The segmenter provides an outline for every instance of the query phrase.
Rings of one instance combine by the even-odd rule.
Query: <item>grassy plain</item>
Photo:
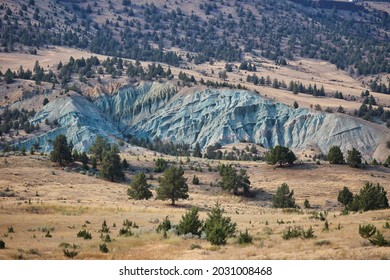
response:
[[[76,245],[77,259],[390,259],[389,248],[373,246],[358,235],[359,224],[372,223],[390,239],[390,229],[384,229],[383,225],[390,220],[390,210],[374,211],[341,215],[342,208],[337,202],[337,193],[344,186],[348,186],[353,193],[357,193],[365,181],[378,182],[389,192],[390,169],[382,167],[369,167],[365,169],[353,169],[347,166],[334,166],[323,162],[319,166],[306,157],[303,164],[288,168],[276,168],[261,162],[233,162],[237,167],[246,169],[251,179],[254,197],[249,198],[223,193],[215,184],[219,177],[215,169],[220,162],[191,158],[188,164],[185,158],[165,157],[172,164],[182,161],[189,188],[190,200],[178,201],[176,207],[169,206],[169,202],[156,200],[138,201],[128,199],[126,192],[129,183],[113,183],[90,176],[63,170],[40,155],[0,157],[0,192],[11,196],[0,198],[0,237],[6,244],[6,249],[0,251],[0,259],[66,259],[63,252],[64,244]],[[205,240],[187,239],[171,234],[166,239],[154,229],[167,215],[174,224],[178,223],[182,214],[192,206],[199,206],[201,219],[207,218],[207,214],[216,202],[220,202],[226,213],[237,225],[238,233],[247,229],[254,238],[253,244],[242,246],[232,237],[226,246],[213,246]],[[151,153],[143,154],[138,155],[122,154],[129,162],[132,170],[126,174],[129,181],[137,171],[146,171],[154,177],[147,181],[156,188],[159,174],[152,173],[155,157]],[[295,211],[285,211],[271,207],[271,198],[278,186],[284,182],[288,183],[301,210]],[[283,230],[297,225],[305,229],[312,227],[316,235],[315,239],[300,239],[285,240],[281,237]],[[103,220],[110,229],[111,242],[107,243],[109,250],[106,254],[99,251],[99,244],[103,243],[100,237]],[[134,235],[129,237],[118,236],[125,219],[135,222],[140,227],[131,229]],[[92,233],[92,240],[86,240],[77,237],[77,233],[84,228]],[[321,212],[325,215],[329,225],[329,231],[323,231],[325,222],[312,217]],[[200,179],[201,185],[192,185],[192,177],[195,173]],[[312,209],[303,209],[304,199],[309,199]],[[51,237],[45,237],[49,229]],[[197,169],[190,171],[190,165]],[[8,232],[11,226],[14,232]],[[208,172],[208,165],[213,170]]]

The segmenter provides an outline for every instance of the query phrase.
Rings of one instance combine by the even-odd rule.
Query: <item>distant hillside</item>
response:
[[[388,36],[390,29],[390,19],[387,13],[382,13],[362,6],[360,2],[354,3],[335,1],[274,0],[206,1],[161,1],[148,3],[148,1],[60,1],[28,1],[16,0],[12,2],[1,0],[0,9],[1,50],[5,52],[25,51],[26,47],[31,52],[48,44],[76,47],[89,50],[96,53],[141,60],[163,62],[177,66],[183,66],[188,62],[200,63],[221,60],[228,62],[242,61],[246,53],[262,56],[278,62],[299,56],[329,61],[341,69],[347,69],[353,74],[375,74],[383,72],[390,73],[389,55],[390,43]]]

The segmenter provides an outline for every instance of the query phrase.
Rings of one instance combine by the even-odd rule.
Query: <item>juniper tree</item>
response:
[[[62,166],[64,162],[71,162],[72,160],[71,150],[71,146],[68,142],[66,136],[62,134],[59,134],[55,139],[53,145],[53,149],[50,154],[50,158],[52,162],[57,162]]]
[[[103,159],[103,155],[104,151],[109,150],[110,150],[111,146],[106,138],[105,138],[101,136],[97,136],[94,143],[90,146],[89,151],[92,155],[100,161],[104,160]]]
[[[327,157],[329,163],[334,164],[343,164],[344,162],[344,157],[339,146],[332,146],[329,151]]]
[[[289,164],[293,164],[296,159],[297,159],[295,155],[289,148],[278,145],[265,154],[265,159],[268,164],[274,164],[272,165],[278,164],[281,166],[284,164],[288,163]]]
[[[230,217],[223,217],[223,211],[218,202],[209,214],[208,212],[208,217],[205,222],[204,228],[205,228],[206,237],[209,242],[214,245],[225,245],[228,238],[234,236],[236,229],[236,223],[232,222]]]
[[[352,191],[351,193],[347,187],[344,187],[339,193],[337,198],[338,202],[339,202],[345,206],[349,205],[353,200],[353,196]]]
[[[105,150],[103,153],[102,161],[102,165],[100,173],[103,178],[110,179],[113,183],[115,178],[124,179],[124,175],[120,158],[118,149],[115,145],[109,150]]]
[[[203,228],[203,224],[201,220],[199,218],[199,208],[195,207],[193,207],[183,215],[179,223],[176,228],[177,228],[178,232],[183,235],[186,234],[190,233],[194,235],[200,236]]]
[[[362,160],[362,156],[360,152],[357,149],[353,148],[351,149],[353,150],[348,150],[347,153],[348,154],[347,159],[347,163],[352,167],[358,168],[360,165]]]
[[[127,193],[131,199],[132,198],[138,200],[146,199],[147,200],[153,196],[152,192],[149,190],[150,186],[147,182],[145,173],[137,173],[130,185],[130,187],[127,192]]]
[[[354,198],[350,206],[351,210],[356,211],[360,210],[365,211],[383,209],[389,208],[389,203],[387,197],[387,193],[382,186],[378,182],[375,186],[372,182],[366,182],[364,186],[360,191]]]
[[[293,198],[294,192],[292,189],[290,192],[288,185],[284,182],[277,190],[276,194],[272,196],[273,206],[273,207],[278,208],[296,208],[295,199]]]
[[[197,157],[202,158],[202,155],[199,143],[196,143],[193,154],[194,157]]]
[[[174,166],[164,171],[163,175],[159,179],[159,187],[156,189],[157,193],[157,199],[164,200],[171,200],[171,205],[175,205],[175,201],[179,199],[188,199],[188,186],[186,182],[187,179],[183,177],[184,172],[181,167],[178,168]]]

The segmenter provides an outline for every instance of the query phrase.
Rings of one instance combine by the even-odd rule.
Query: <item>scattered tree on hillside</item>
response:
[[[196,143],[193,154],[193,157],[197,157],[202,158],[202,155],[199,143]]]
[[[153,196],[152,192],[150,190],[150,186],[147,182],[145,173],[138,173],[131,182],[130,187],[127,192],[127,193],[131,199],[132,198],[138,200],[146,199],[147,200]]]
[[[353,211],[367,211],[372,210],[385,209],[389,207],[389,203],[387,197],[387,193],[382,186],[378,182],[375,186],[372,182],[366,182],[364,186],[349,205],[349,209]]]
[[[179,223],[176,227],[178,231],[179,234],[184,235],[190,233],[197,236],[200,236],[203,229],[203,223],[199,218],[199,208],[195,207],[193,207],[183,215]]]
[[[222,180],[218,183],[221,188],[226,191],[233,191],[234,195],[237,195],[239,190],[241,189],[245,195],[248,195],[250,187],[250,184],[249,177],[246,173],[246,170],[242,169],[241,168],[239,172],[237,175],[237,171],[232,165],[228,165],[222,164],[219,168],[219,172],[222,178]]]
[[[71,149],[71,145],[68,144],[66,136],[62,134],[59,134],[55,139],[53,145],[53,149],[50,154],[50,160],[54,162],[58,162],[62,167],[64,162],[71,162],[72,160]]]
[[[345,206],[349,205],[353,200],[353,195],[347,187],[344,187],[339,193],[337,198],[338,202],[339,202]]]
[[[328,161],[332,164],[343,164],[344,162],[344,157],[339,146],[332,146],[329,151],[327,157]]]
[[[155,172],[162,172],[166,169],[168,165],[167,161],[162,158],[158,158],[155,163],[156,167],[155,168]]]
[[[188,199],[188,186],[186,182],[187,179],[183,177],[184,172],[181,167],[178,168],[174,166],[164,171],[163,175],[159,179],[159,187],[156,189],[157,193],[157,199],[164,200],[171,200],[171,205],[175,205],[175,201],[179,199]]]
[[[106,150],[103,151],[102,162],[100,173],[103,178],[108,179],[114,182],[114,179],[124,179],[124,175],[118,149],[116,146],[112,146],[110,149]]]
[[[12,71],[8,68],[4,75],[4,77],[6,84],[8,84],[13,83],[14,79],[13,80],[13,75]]]
[[[284,183],[279,187],[278,188],[276,194],[272,196],[273,206],[273,207],[278,208],[296,208],[295,199],[293,198],[294,192],[293,190],[289,191],[289,186],[285,183]]]
[[[284,164],[288,163],[289,164],[293,164],[296,159],[297,159],[295,155],[289,148],[278,145],[277,145],[265,154],[265,159],[268,164],[272,164],[273,165],[278,164],[281,166]]]
[[[354,148],[351,149],[353,150],[348,150],[347,153],[348,154],[347,159],[347,164],[351,166],[352,167],[358,168],[359,167],[361,163],[362,157],[361,153],[356,149]]]
[[[97,136],[94,143],[90,146],[89,151],[92,155],[100,161],[104,160],[103,159],[103,155],[104,151],[112,149],[107,139],[101,136]]]
[[[218,202],[208,215],[207,213],[208,217],[205,222],[204,227],[207,239],[211,244],[216,245],[225,245],[227,241],[227,238],[234,236],[236,229],[236,223],[232,222],[230,217],[223,217],[223,211]]]
[[[82,164],[84,169],[88,169],[88,165],[89,159],[86,152],[83,152],[79,157],[79,159]]]

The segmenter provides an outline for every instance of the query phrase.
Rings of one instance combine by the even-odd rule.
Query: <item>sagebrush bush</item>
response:
[[[328,240],[321,240],[314,243],[317,247],[318,246],[330,245],[332,243]]]

